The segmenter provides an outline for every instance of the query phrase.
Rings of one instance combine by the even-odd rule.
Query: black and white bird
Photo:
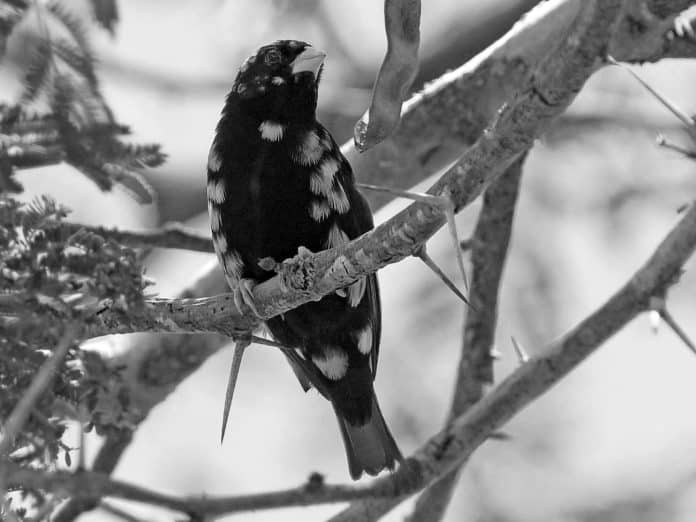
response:
[[[300,246],[314,252],[340,245],[374,228],[369,205],[355,187],[352,169],[328,131],[316,120],[317,91],[326,54],[301,41],[283,40],[264,46],[244,62],[227,97],[208,158],[208,205],[215,250],[239,307],[242,301],[254,309],[252,287],[275,275],[259,267],[259,260],[269,256],[279,262],[296,254]],[[332,403],[339,422],[352,478],[357,480],[364,472],[373,475],[386,468],[392,469],[402,457],[380,411],[373,389],[380,340],[381,316],[378,283],[373,274],[316,302],[312,302],[265,321],[272,336],[281,344],[297,350],[287,356],[305,391],[313,386]]]

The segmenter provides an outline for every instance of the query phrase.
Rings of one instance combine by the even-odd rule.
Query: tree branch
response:
[[[126,230],[59,221],[58,226],[65,233],[69,235],[84,230],[132,247],[147,248],[157,247],[161,248],[180,249],[210,253],[214,253],[212,241],[210,236],[202,235],[193,229],[179,223],[173,223],[165,224],[162,228],[138,231]]]
[[[601,307],[541,353],[517,369],[489,394],[421,446],[395,473],[376,479],[364,485],[326,485],[310,480],[307,485],[288,490],[230,497],[182,498],[172,497],[110,479],[106,475],[92,472],[46,472],[23,468],[11,462],[3,463],[9,485],[19,485],[89,499],[105,496],[119,497],[166,507],[193,515],[218,515],[243,511],[336,502],[357,499],[369,499],[366,504],[357,504],[332,519],[336,521],[357,520],[372,520],[383,512],[379,502],[394,503],[460,466],[486,439],[526,406],[552,387],[637,315],[650,309],[652,298],[666,294],[667,289],[679,278],[682,267],[696,249],[696,205],[693,205],[661,243],[649,259],[622,288]]]
[[[486,190],[483,199],[483,204],[472,239],[471,263],[472,269],[470,299],[473,307],[467,307],[461,356],[448,422],[462,414],[484,396],[485,386],[493,384],[493,360],[491,356],[497,320],[498,294],[509,243],[525,155],[517,161]],[[421,522],[442,520],[458,480],[460,466],[432,484],[420,495],[408,522]]]
[[[662,242],[650,258],[619,291],[601,307],[537,356],[533,357],[500,383],[495,389],[417,450],[412,459],[421,465],[411,467],[419,471],[410,477],[411,490],[397,492],[402,496],[392,499],[376,499],[355,503],[331,519],[331,522],[365,521],[375,520],[399,503],[409,493],[429,484],[432,480],[454,469],[468,458],[476,448],[518,412],[548,390],[641,312],[649,311],[652,297],[663,295],[678,278],[682,267],[696,249],[696,205],[692,205],[688,212]],[[398,472],[392,476],[377,479],[373,484],[378,490],[384,481],[399,481]]]

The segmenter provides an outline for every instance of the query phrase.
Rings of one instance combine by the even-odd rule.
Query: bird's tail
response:
[[[378,404],[376,397],[373,392],[372,399],[372,407],[371,416],[368,422],[360,426],[350,424],[334,407],[338,420],[346,452],[350,474],[353,480],[358,480],[364,471],[374,476],[384,469],[394,469],[397,461],[404,460],[386,424]]]

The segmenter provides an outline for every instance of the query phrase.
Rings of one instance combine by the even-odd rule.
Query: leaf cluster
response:
[[[105,306],[124,314],[138,314],[144,307],[143,290],[146,284],[138,255],[133,250],[84,230],[67,236],[60,224],[67,211],[46,196],[28,205],[19,203],[7,197],[0,197],[0,422],[7,418],[62,335],[66,324],[73,323],[90,327]],[[109,383],[120,378],[119,369],[109,368],[94,354],[79,349],[77,338],[53,382],[35,406],[28,422],[14,442],[12,458],[35,465],[47,465],[63,454],[69,463],[69,450],[61,440],[67,418],[79,418],[102,433],[120,423],[113,412],[107,419],[98,403],[100,394]],[[116,397],[122,403],[114,411],[126,412],[128,405],[128,397]]]

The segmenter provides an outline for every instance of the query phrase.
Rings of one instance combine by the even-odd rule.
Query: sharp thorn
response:
[[[282,351],[293,351],[293,349],[289,347],[276,342],[272,340],[257,336],[252,335],[250,339],[253,343],[266,346],[278,348]]]
[[[429,194],[417,193],[394,188],[362,183],[355,183],[358,188],[380,192],[388,193],[395,196],[422,202],[442,208],[448,203],[442,197]]]
[[[660,316],[664,321],[674,332],[682,341],[692,352],[696,353],[696,346],[676,321],[666,307],[661,308],[663,309],[658,310]]]
[[[445,212],[447,219],[448,227],[453,244],[458,266],[463,279],[465,289],[468,293],[469,289],[467,275],[464,266],[462,249],[461,248],[456,225],[454,210],[454,204],[449,196],[442,196],[447,198],[449,205],[445,208]]]
[[[668,141],[662,134],[658,134],[656,141],[659,146],[678,153],[683,155],[688,158],[692,159],[696,158],[696,151],[692,151],[685,148],[681,146]]]
[[[520,343],[516,340],[514,336],[511,336],[511,340],[515,351],[519,361],[523,364],[529,361],[530,357],[526,351]]]
[[[251,342],[247,339],[239,339],[235,343],[233,358],[230,370],[225,398],[221,431],[221,444],[223,443],[232,400],[244,352],[247,347]]]
[[[447,276],[427,253],[426,248],[422,246],[413,254],[423,261],[445,284],[451,291],[465,303],[470,306],[472,306],[465,296]]]
[[[616,65],[627,71],[631,75],[647,90],[665,107],[681,121],[687,128],[692,138],[696,138],[696,120],[684,112],[675,104],[661,94],[644,80],[643,80],[641,76],[632,69],[616,61],[613,57],[609,56],[608,61],[614,65]]]

